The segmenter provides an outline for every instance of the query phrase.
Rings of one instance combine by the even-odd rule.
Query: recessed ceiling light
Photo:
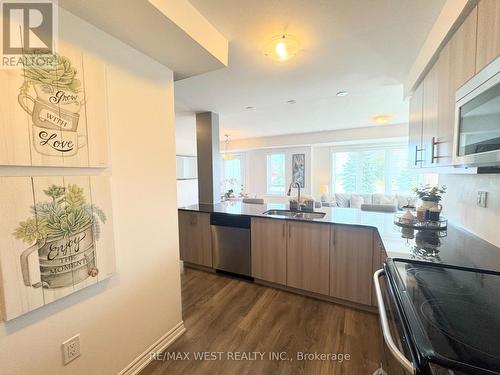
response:
[[[290,100],[288,100],[287,103],[290,104],[296,104],[296,100],[292,99]]]
[[[257,108],[253,106],[246,106],[245,109],[248,110],[254,110]]]
[[[340,97],[344,97],[348,95],[348,92],[346,91],[340,91],[335,94]]]
[[[371,119],[375,122],[379,124],[381,124],[389,122],[393,117],[392,115],[382,114],[384,115],[378,115],[374,116],[373,115]]]
[[[291,35],[287,34],[281,34],[273,37],[268,44],[264,53],[266,57],[267,56],[275,60],[280,61],[285,61],[291,58],[296,55],[299,49],[299,44],[297,38]]]

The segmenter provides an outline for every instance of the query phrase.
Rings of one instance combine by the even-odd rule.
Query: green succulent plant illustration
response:
[[[18,239],[30,244],[36,241],[49,239],[62,238],[66,238],[80,232],[92,224],[95,237],[98,241],[101,232],[100,223],[106,223],[106,215],[100,208],[92,204],[88,204],[85,199],[84,190],[75,184],[70,184],[66,187],[54,185],[43,191],[52,200],[45,202],[36,203],[32,208],[33,217],[19,223],[13,234]]]
[[[56,54],[53,54],[50,59],[33,59],[33,61],[25,67],[23,74],[26,80],[20,91],[26,91],[29,84],[44,84],[54,86],[63,89],[67,89],[75,91],[81,87],[81,82],[76,78],[77,70],[72,66],[71,62],[67,57]],[[36,65],[38,61],[41,65]]]

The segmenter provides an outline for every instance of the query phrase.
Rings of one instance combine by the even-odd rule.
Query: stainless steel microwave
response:
[[[500,57],[498,57],[458,90],[456,94],[456,106],[454,148],[454,162],[458,165],[483,166],[500,166]]]

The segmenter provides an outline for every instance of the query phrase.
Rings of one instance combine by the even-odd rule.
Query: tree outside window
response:
[[[367,194],[378,193],[392,194],[397,193],[410,193],[414,187],[418,185],[418,176],[410,171],[408,167],[408,152],[406,148],[389,148],[385,149],[374,149],[368,150],[333,152],[333,190],[337,193],[363,193]]]
[[[285,153],[267,154],[267,194],[284,194],[285,190],[286,181],[285,170]]]

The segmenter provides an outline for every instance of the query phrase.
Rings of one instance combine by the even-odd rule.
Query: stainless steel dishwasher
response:
[[[216,213],[212,213],[210,218],[212,235],[214,269],[247,276],[251,276],[250,217],[236,215]]]

